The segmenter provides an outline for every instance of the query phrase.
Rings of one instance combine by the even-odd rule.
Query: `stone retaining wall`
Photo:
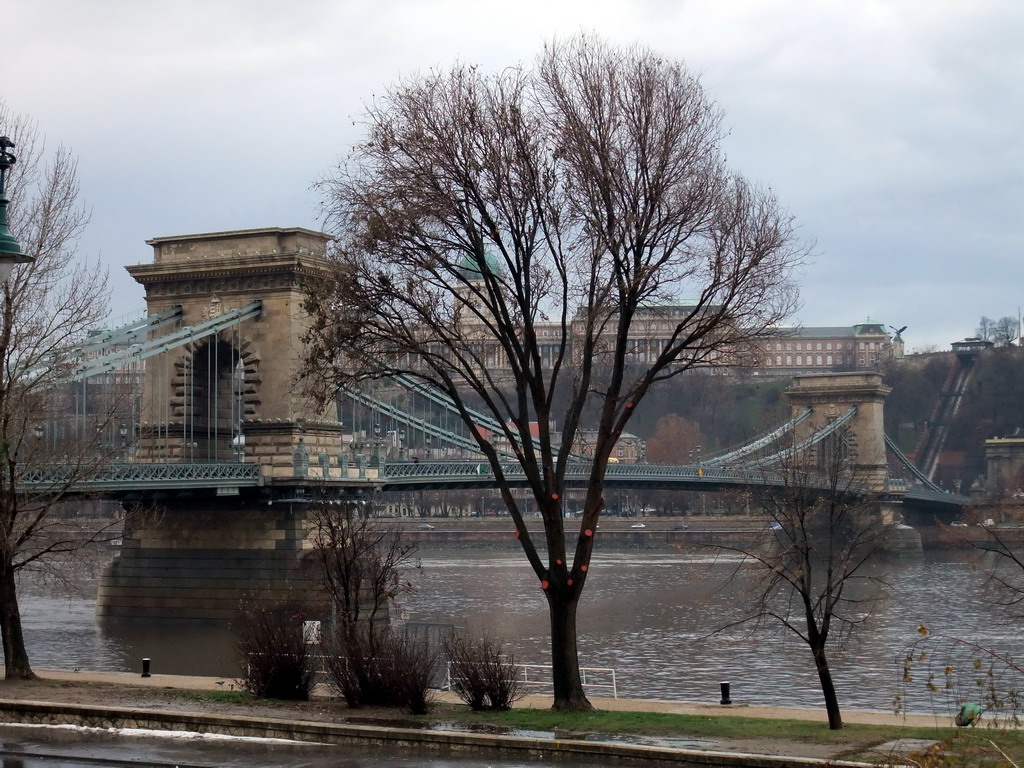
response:
[[[111,707],[0,700],[0,718],[8,724],[71,725],[99,728],[127,728],[184,731],[246,737],[274,738],[339,745],[377,746],[439,754],[456,753],[474,753],[549,761],[561,759],[583,760],[599,757],[603,763],[612,760],[628,765],[647,764],[704,768],[825,768],[869,768],[868,763],[674,749],[665,747],[573,740],[558,740],[526,737],[298,721],[178,712],[166,710],[134,710]]]

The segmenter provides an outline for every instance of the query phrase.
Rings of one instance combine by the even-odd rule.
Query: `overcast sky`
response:
[[[980,315],[1016,317],[1024,299],[1024,2],[1017,0],[631,0],[618,2],[382,0],[5,0],[2,15],[0,94],[12,111],[36,118],[50,145],[68,144],[79,157],[83,199],[93,216],[80,253],[102,259],[110,268],[115,316],[144,309],[143,294],[122,266],[152,260],[151,237],[270,226],[321,226],[313,183],[358,139],[362,106],[399,77],[464,60],[492,69],[534,58],[545,40],[585,30],[625,44],[638,42],[685,61],[727,113],[727,151],[733,168],[775,190],[816,246],[816,257],[800,276],[803,306],[794,320],[809,326],[849,326],[868,318],[906,330],[908,350],[939,348],[973,333]]]

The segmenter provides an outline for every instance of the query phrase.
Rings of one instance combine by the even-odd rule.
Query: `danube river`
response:
[[[605,553],[594,560],[579,613],[579,645],[582,666],[615,669],[619,696],[718,702],[720,681],[730,681],[735,703],[818,706],[822,702],[808,650],[792,637],[762,629],[754,633],[736,627],[715,635],[715,630],[734,622],[751,602],[749,577],[731,561],[694,555],[635,552]],[[889,710],[901,676],[895,660],[917,636],[918,626],[972,640],[984,646],[1017,655],[1024,649],[1020,634],[980,594],[982,575],[964,555],[891,562],[876,571],[888,584],[887,594],[843,649],[833,655],[840,700],[844,707]],[[95,586],[86,586],[80,594],[56,596],[28,583],[23,588],[23,611],[30,655],[36,667],[117,671],[139,671],[142,657],[152,658],[153,672],[233,676],[236,672],[229,633],[224,629],[166,625],[147,627],[97,626],[94,615]],[[417,590],[403,599],[402,614],[408,622],[455,625],[488,632],[504,641],[520,663],[545,664],[547,657],[547,619],[543,596],[523,557],[517,553],[460,550],[424,552],[420,568],[409,575]],[[927,712],[931,704],[922,696],[909,701],[911,709]]]

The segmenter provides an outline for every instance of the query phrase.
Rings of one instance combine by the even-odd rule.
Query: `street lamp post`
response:
[[[11,232],[8,225],[8,210],[9,200],[6,194],[6,185],[7,173],[16,161],[15,155],[10,151],[15,145],[8,137],[4,136],[0,138],[0,282],[6,282],[11,276],[16,265],[33,262],[34,258],[25,254]]]
[[[383,444],[382,434],[383,434],[381,425],[379,422],[375,422],[373,427],[374,441],[374,454],[371,466],[381,467],[382,463],[381,451]]]

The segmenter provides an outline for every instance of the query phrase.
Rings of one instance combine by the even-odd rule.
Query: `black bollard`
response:
[[[720,682],[721,695],[721,699],[720,703],[723,705],[729,705],[732,703],[730,697],[730,682]]]
[[[151,661],[149,658],[142,658],[142,672],[141,676],[145,678],[151,677],[150,669]]]

